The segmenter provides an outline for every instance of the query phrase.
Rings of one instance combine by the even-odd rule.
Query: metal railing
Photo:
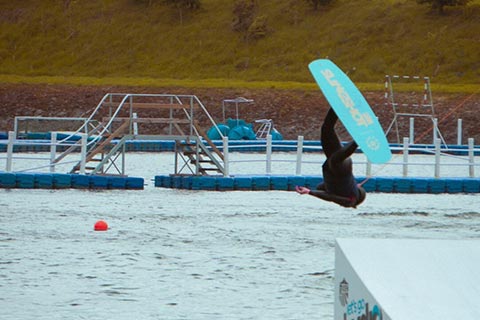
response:
[[[49,157],[49,167],[53,168],[60,163],[65,163],[64,158],[80,151],[81,156],[77,163],[80,173],[85,173],[85,154],[99,146],[101,142],[115,131],[115,127],[120,121],[128,123],[127,130],[129,135],[134,138],[138,133],[138,123],[154,123],[156,132],[149,132],[150,136],[173,136],[173,129],[179,130],[178,136],[196,136],[200,139],[202,134],[197,127],[196,114],[203,115],[218,132],[223,139],[223,135],[220,130],[202,102],[195,95],[151,94],[108,93],[100,101],[87,118],[48,117],[16,117],[13,134],[9,135],[7,155],[7,171],[12,169],[13,146],[27,143],[37,146],[41,145],[52,148],[51,155],[56,154],[56,158]],[[28,141],[20,139],[26,137],[28,130],[28,123],[37,122],[36,126],[41,128],[43,132],[51,132],[51,141],[42,140],[36,141]],[[49,123],[53,127],[59,127],[61,122],[80,122],[75,128],[63,133],[63,139],[57,139],[59,133],[55,134],[45,124]],[[151,113],[142,119],[141,111],[148,109],[162,118],[152,119]],[[24,123],[24,128],[20,128],[19,123]],[[180,118],[186,119],[182,122],[177,120]],[[181,125],[188,127],[183,131]],[[61,153],[57,154],[60,149]]]
[[[451,146],[447,149],[443,148],[440,139],[436,139],[436,144],[430,147],[411,145],[408,138],[404,138],[403,145],[390,147],[394,155],[388,163],[379,165],[370,163],[367,158],[363,156],[363,161],[359,155],[354,158],[354,167],[362,167],[366,176],[377,175],[389,167],[396,167],[402,170],[396,174],[406,177],[410,175],[413,167],[428,168],[433,168],[433,175],[436,179],[442,176],[442,168],[456,166],[466,171],[458,171],[458,177],[476,177],[475,168],[480,166],[479,157],[474,155],[480,154],[480,147],[474,145],[473,137],[469,139],[467,148],[456,148]],[[320,175],[321,166],[325,160],[325,156],[314,155],[318,160],[305,160],[305,151],[313,151],[322,152],[322,146],[304,146],[303,136],[299,136],[296,145],[275,144],[269,135],[265,144],[229,145],[228,137],[223,139],[223,150],[227,175],[238,174],[231,169],[234,164],[264,163],[265,169],[261,174],[281,174],[286,172],[275,172],[272,168],[273,164],[283,163],[292,164],[291,168],[295,168],[294,175],[302,175],[304,165],[311,164],[316,166]],[[255,148],[264,152],[256,152],[256,159],[248,159],[243,155],[240,160],[238,155],[243,153],[237,152],[245,148]],[[278,148],[284,151],[274,154],[273,148]],[[454,154],[456,153],[466,153],[465,156]],[[417,157],[420,153],[424,157]],[[423,170],[424,176],[427,171]]]
[[[10,172],[15,171],[19,172],[26,171],[33,171],[47,169],[51,172],[55,172],[57,167],[70,166],[82,159],[85,159],[87,147],[87,134],[80,134],[80,137],[78,146],[80,149],[80,153],[76,153],[74,158],[64,158],[60,161],[57,161],[57,151],[62,148],[67,149],[77,145],[77,141],[73,141],[66,139],[57,140],[57,133],[52,131],[50,140],[33,140],[17,139],[15,131],[10,131],[8,134],[8,140],[4,141],[0,141],[0,144],[6,145],[6,154],[1,159],[5,160],[5,171]],[[32,160],[42,162],[42,165],[15,170],[14,167],[14,160]],[[16,147],[29,147],[33,150],[29,153],[22,153],[14,152]],[[83,172],[85,167],[84,162],[83,163]],[[45,152],[48,148],[50,152]],[[42,150],[37,152],[36,149]]]
[[[397,176],[432,176],[438,178],[444,176],[447,171],[451,172],[452,167],[458,168],[454,173],[459,177],[479,177],[480,157],[480,146],[475,146],[472,138],[468,139],[468,146],[451,146],[447,149],[443,148],[439,139],[435,145],[411,145],[408,138],[404,138],[403,145],[391,146],[393,157],[388,163],[380,165],[370,163],[362,153],[357,153],[353,155],[354,167],[357,174],[361,173],[367,176],[378,175],[388,171]],[[303,137],[299,136],[295,144],[290,145],[275,143],[269,135],[265,141],[258,141],[258,144],[236,145],[230,145],[228,138],[224,137],[223,144],[217,147],[223,151],[225,171],[224,176],[249,173],[254,174],[284,174],[288,171],[295,175],[309,174],[307,166],[314,167],[317,174],[321,174],[321,166],[325,159],[321,146],[304,145]],[[58,167],[80,162],[82,171],[84,170],[88,144],[87,135],[83,134],[78,145],[80,151],[59,162],[54,161],[58,148],[71,146],[73,142],[65,141],[56,141],[56,134],[52,132],[52,140],[32,141],[16,139],[13,130],[9,135],[9,141],[0,141],[0,144],[6,144],[6,153],[1,159],[5,160],[5,171],[33,171],[41,169],[47,169],[51,172],[55,172]],[[43,151],[30,154],[18,154],[14,152],[14,147],[19,145],[44,146]],[[28,160],[42,161],[42,165],[14,170],[16,160]],[[252,172],[252,163],[260,163],[263,168],[262,172]],[[248,148],[255,148],[256,152],[239,152]],[[281,169],[275,168],[280,164],[284,165]],[[50,152],[46,152],[44,148],[50,148]],[[277,149],[283,150],[281,152],[273,151]],[[74,160],[70,159],[75,156]]]

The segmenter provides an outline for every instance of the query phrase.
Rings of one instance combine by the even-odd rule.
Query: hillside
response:
[[[439,15],[414,0],[337,0],[331,5],[315,11],[303,0],[258,0],[252,20],[256,21],[248,38],[245,32],[234,31],[234,1],[216,0],[201,0],[201,8],[191,11],[173,8],[158,0],[26,0],[20,1],[0,0],[0,131],[12,130],[14,117],[20,115],[55,116],[79,116],[92,108],[107,92],[185,93],[198,95],[215,118],[219,120],[221,99],[244,96],[255,100],[255,106],[242,111],[242,116],[249,121],[262,118],[272,118],[286,139],[294,139],[301,134],[307,139],[319,139],[319,126],[328,107],[306,67],[314,59],[328,57],[348,73],[362,91],[386,128],[392,119],[391,110],[384,108],[383,85],[385,74],[430,76],[432,84],[434,104],[440,121],[440,127],[449,143],[456,142],[456,118],[464,118],[464,138],[473,137],[479,142],[480,101],[480,0],[472,0],[467,7],[446,8],[444,15]],[[427,133],[432,124],[416,122],[415,127],[421,133]],[[412,93],[412,86],[396,86],[405,97]],[[408,128],[404,122],[402,136],[408,135]]]
[[[126,0],[30,0],[18,1],[0,0],[0,75],[81,77],[123,77],[165,79],[218,79],[256,81],[290,81],[304,83],[313,82],[306,66],[314,59],[328,57],[338,64],[356,82],[382,83],[385,74],[430,76],[433,83],[454,84],[479,84],[480,75],[480,0],[472,0],[467,7],[447,8],[444,15],[440,15],[412,0],[336,0],[334,4],[315,11],[305,1],[283,0],[268,1],[259,0],[254,15],[260,29],[253,38],[245,39],[245,33],[233,31],[232,24],[234,20],[233,1],[215,0],[201,0],[201,7],[196,10],[177,10],[158,1]]]

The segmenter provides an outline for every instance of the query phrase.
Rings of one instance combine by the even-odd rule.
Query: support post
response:
[[[440,176],[440,152],[441,140],[437,138],[434,143],[435,149],[435,172],[434,174],[435,178],[439,178]]]
[[[129,119],[130,122],[129,127],[129,134],[132,134],[133,130],[133,120],[132,122],[133,114],[133,96],[131,95],[129,95]]]
[[[13,131],[9,131],[8,134],[7,156],[6,167],[6,172],[11,172],[12,170],[12,164],[13,152],[15,140],[15,132]]]
[[[403,176],[406,177],[408,176],[408,166],[409,148],[409,138],[405,137],[403,139]]]
[[[266,144],[266,172],[267,174],[271,174],[271,170],[272,152],[272,135],[268,134],[270,135],[267,135]]]
[[[366,168],[366,175],[367,177],[371,177],[372,175],[372,164],[368,159],[367,157]]]
[[[302,136],[298,136],[297,144],[297,148],[296,167],[296,175],[301,175],[302,167],[302,161],[303,149],[304,137]]]
[[[472,138],[468,138],[468,148],[469,166],[469,175],[472,179],[475,175],[474,168],[475,163],[474,162],[474,139]]]
[[[86,164],[87,145],[87,135],[85,134],[81,134],[81,157],[80,170],[80,174],[85,174]]]
[[[122,147],[122,154],[121,152],[122,160],[122,170],[121,174],[124,175],[125,175],[126,169],[126,165],[125,167],[126,161],[125,155],[126,151],[126,144],[124,143]],[[102,173],[104,172],[104,168],[102,165]],[[108,172],[108,169],[107,170]]]
[[[171,135],[172,135],[173,129],[173,108],[169,108],[169,127],[168,134]],[[170,97],[169,102],[171,104],[173,104],[173,97]]]
[[[409,122],[410,122],[409,141],[413,144],[415,140],[414,139],[414,118],[412,117],[410,117]]]
[[[196,146],[195,147],[196,152],[195,159],[196,159],[195,164],[195,175],[197,175],[198,176],[200,172],[200,153],[199,140],[196,139],[195,142]],[[191,131],[189,132],[192,132],[192,127],[190,129]],[[192,125],[192,122],[191,123]]]
[[[178,162],[179,145],[180,141],[176,140],[175,141],[175,145],[174,149],[175,153],[174,158],[174,173],[176,176],[179,172],[178,167],[179,167]]]
[[[133,133],[135,136],[138,135],[138,124],[136,120],[137,118],[138,120],[138,116],[137,113],[134,112],[132,115],[133,125]]]
[[[230,176],[229,175],[229,143],[228,136],[224,136],[222,140],[223,140],[223,147],[224,165],[224,177]]]
[[[433,142],[434,146],[436,143],[437,138],[438,140],[438,120],[437,118],[433,118]]]
[[[56,132],[52,132],[51,134],[50,149],[50,172],[53,173],[55,172],[55,164],[57,141],[57,134]]]
[[[458,119],[457,122],[457,145],[462,145],[462,119]]]
[[[190,112],[189,116],[190,122],[190,135],[193,135],[194,131],[193,129],[194,127],[194,114],[193,97],[191,97],[190,100]]]

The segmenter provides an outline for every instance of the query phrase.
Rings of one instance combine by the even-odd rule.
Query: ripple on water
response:
[[[406,216],[429,216],[430,214],[429,212],[421,211],[386,211],[384,212],[362,212],[357,214],[360,216],[372,216],[372,217],[376,216],[380,217],[391,216],[405,217]]]
[[[480,212],[474,212],[471,211],[467,212],[450,213],[446,213],[444,216],[448,218],[461,219],[469,220],[474,219],[479,219],[480,217]]]
[[[91,310],[108,310],[108,318],[123,319],[331,319],[333,315],[334,246],[336,237],[476,238],[480,232],[477,221],[480,204],[476,198],[459,195],[452,197],[433,197],[429,195],[388,195],[372,194],[366,203],[357,210],[349,210],[309,197],[303,197],[287,192],[247,192],[241,193],[179,192],[150,187],[141,192],[91,192],[68,190],[51,193],[16,190],[0,198],[0,284],[4,293],[7,287],[8,296],[0,295],[2,320],[35,319],[38,314],[46,315],[42,320],[53,314],[58,318],[101,318]],[[112,228],[105,233],[94,233],[92,226],[100,218],[104,218]],[[40,209],[31,204],[42,200]]]

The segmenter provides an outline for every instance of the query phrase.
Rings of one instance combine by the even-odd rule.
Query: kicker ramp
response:
[[[450,319],[480,319],[480,240],[406,240],[392,239],[388,240],[374,239],[337,239],[335,253],[335,320],[391,320],[418,319],[427,320]]]

